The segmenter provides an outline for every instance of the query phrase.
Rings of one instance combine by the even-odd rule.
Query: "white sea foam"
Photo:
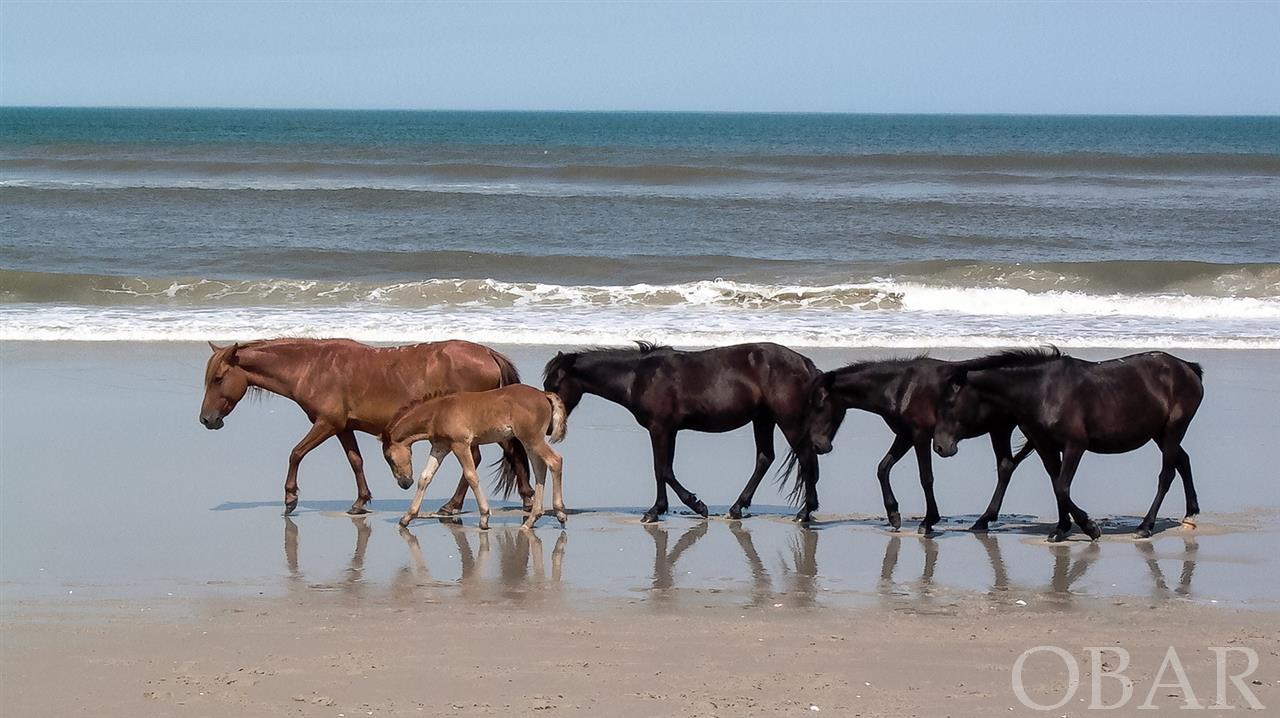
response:
[[[949,346],[978,348],[1053,343],[1068,347],[1242,348],[1280,349],[1280,324],[1271,321],[1217,320],[1154,321],[1148,317],[1110,316],[1089,318],[1077,316],[1008,317],[910,311],[844,312],[809,311],[789,312],[723,311],[678,306],[656,309],[570,307],[468,308],[406,310],[357,308],[241,308],[222,310],[59,306],[27,304],[0,305],[0,340],[155,341],[243,340],[279,336],[350,337],[364,341],[396,343],[461,338],[484,342],[553,345],[621,345],[640,338],[682,346],[701,346],[753,341],[773,341],[799,347],[910,347]]]

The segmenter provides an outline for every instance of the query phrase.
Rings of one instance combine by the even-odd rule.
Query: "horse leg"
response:
[[[990,522],[998,519],[999,513],[1009,484],[1013,473],[1017,465],[1014,460],[1011,447],[1012,426],[1006,431],[1000,429],[994,430],[989,434],[993,450],[997,460],[997,482],[994,492],[987,508],[972,526],[970,531],[981,532],[988,531]]]
[[[563,461],[562,456],[543,441],[543,460],[550,468],[553,479],[553,507],[557,519],[563,528],[567,521],[567,514],[563,497],[562,481],[563,469]]]
[[[1083,529],[1090,533],[1092,538],[1098,538],[1086,527],[1092,524],[1082,510],[1075,506],[1070,498],[1070,486],[1084,452],[1084,447],[1077,444],[1070,444],[1064,447],[1059,470],[1054,479],[1054,491],[1058,506],[1058,523],[1048,537],[1049,542],[1059,542],[1064,540],[1070,535],[1071,521],[1074,516]]]
[[[1181,449],[1178,445],[1170,446],[1162,446],[1162,467],[1158,479],[1158,488],[1152,504],[1135,533],[1136,538],[1148,538],[1152,535],[1158,511],[1172,483],[1177,465],[1181,457]]]
[[[469,485],[464,475],[459,478],[458,484],[452,497],[435,512],[439,515],[448,516],[458,514],[462,512],[466,494],[469,489]],[[480,454],[478,446],[472,446],[474,464],[479,465],[480,461]]]
[[[528,511],[526,519],[522,525],[523,529],[532,529],[543,512],[543,504],[547,467],[546,463],[536,451],[529,454],[533,474],[536,480],[533,501]]]
[[[742,511],[750,507],[755,493],[763,477],[775,459],[773,431],[775,425],[771,420],[764,418],[758,418],[753,421],[753,427],[756,449],[756,464],[752,474],[736,502],[729,508],[728,517],[732,519],[742,519]]]
[[[432,449],[425,466],[420,475],[415,496],[406,512],[399,521],[400,527],[407,527],[412,520],[418,516],[427,489],[435,474],[438,470],[444,457],[449,451],[444,447],[433,444]]]
[[[934,481],[931,457],[931,447],[932,435],[915,440],[914,446],[917,459],[921,485],[926,501],[926,515],[918,528],[918,533],[928,536],[933,534],[934,525],[941,520],[934,493]]]
[[[1177,471],[1182,479],[1186,501],[1186,513],[1182,522],[1183,526],[1194,528],[1196,524],[1195,518],[1200,512],[1197,496],[1193,481],[1189,456],[1185,450],[1179,447],[1179,457],[1176,465]]]
[[[658,517],[666,513],[669,507],[666,486],[665,476],[673,473],[674,445],[675,433],[657,429],[651,429],[650,434],[653,456],[656,487],[656,496],[655,503],[641,518],[641,523],[651,523],[657,521]]]
[[[890,448],[877,467],[877,478],[880,485],[887,518],[893,531],[897,531],[901,526],[901,519],[898,502],[891,486],[890,477],[893,466],[905,455],[912,445],[911,437],[901,434],[895,434],[895,438]]]
[[[358,495],[356,500],[347,512],[350,515],[362,515],[370,512],[365,506],[372,498],[363,470],[363,461],[354,432],[349,429],[338,433],[338,438],[345,452],[354,473]]]
[[[333,428],[322,422],[316,422],[305,436],[292,450],[289,457],[288,469],[284,487],[284,515],[289,516],[296,507],[298,500],[298,494],[297,473],[300,462],[314,448],[337,433]]]
[[[480,515],[479,528],[486,531],[489,527],[490,508],[478,477],[476,463],[473,458],[473,446],[463,443],[457,443],[452,447],[452,451],[462,465],[465,478],[476,498],[479,507]]]

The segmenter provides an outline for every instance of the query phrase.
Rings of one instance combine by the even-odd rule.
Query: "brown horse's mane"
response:
[[[657,344],[649,341],[638,340],[635,347],[594,347],[582,348],[574,352],[563,352],[559,353],[549,361],[544,368],[543,376],[544,380],[560,369],[569,370],[581,357],[600,358],[624,358],[642,356],[658,351],[671,350],[670,346]]]

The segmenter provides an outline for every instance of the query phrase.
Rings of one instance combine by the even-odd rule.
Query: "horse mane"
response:
[[[846,373],[856,373],[868,370],[879,369],[896,369],[905,364],[928,358],[930,354],[926,351],[909,357],[893,357],[884,359],[864,360],[851,363],[825,374]]]
[[[671,350],[670,346],[658,344],[651,341],[637,340],[634,347],[592,347],[582,348],[574,352],[561,352],[548,361],[544,368],[543,376],[544,380],[559,370],[567,370],[575,365],[580,358],[620,358],[644,356],[658,351]]]
[[[967,372],[991,369],[1016,369],[1033,367],[1062,358],[1069,358],[1059,348],[1053,345],[1041,347],[1010,349],[974,359],[957,363]]]

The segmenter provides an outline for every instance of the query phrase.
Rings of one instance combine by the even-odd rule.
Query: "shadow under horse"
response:
[[[1194,526],[1199,507],[1193,482],[1189,456],[1181,444],[1203,398],[1202,367],[1160,351],[1150,352],[1099,362],[1080,360],[1052,348],[1009,351],[955,364],[947,383],[948,388],[934,440],[936,453],[944,457],[955,455],[958,435],[957,398],[967,387],[1013,416],[1050,471],[1058,507],[1058,523],[1048,537],[1053,543],[1068,538],[1073,519],[1090,538],[1097,539],[1102,532],[1085,511],[1071,501],[1070,486],[1085,451],[1107,454],[1127,453],[1153,441],[1163,454],[1156,496],[1135,534],[1140,538],[1151,537],[1159,509],[1177,471],[1182,478],[1186,500],[1185,525]]]
[[[676,480],[673,468],[676,434],[682,430],[721,433],[752,424],[756,446],[756,466],[739,497],[729,509],[728,517],[738,519],[749,506],[762,478],[774,461],[774,426],[781,429],[799,463],[799,481],[806,485],[805,502],[796,518],[807,522],[817,507],[817,456],[804,440],[802,425],[805,400],[810,384],[820,373],[811,360],[785,347],[771,343],[750,343],[699,351],[683,351],[639,341],[636,348],[593,349],[557,354],[545,367],[544,388],[559,395],[571,413],[585,394],[593,394],[626,407],[649,433],[652,446],[656,487],[655,504],[642,516],[642,522],[653,522],[668,511],[668,485],[685,505],[705,518],[709,514],[706,505]]]

